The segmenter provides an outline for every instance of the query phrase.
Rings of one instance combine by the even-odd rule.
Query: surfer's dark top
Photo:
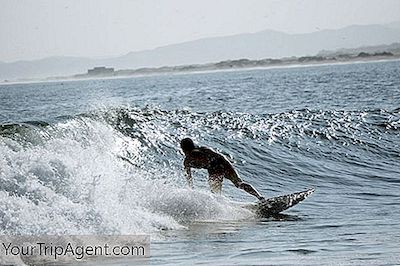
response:
[[[223,175],[228,178],[235,183],[232,179],[235,174],[233,167],[229,161],[222,155],[216,152],[209,148],[205,147],[197,147],[191,151],[186,156],[184,162],[184,166],[187,167],[201,169],[207,169],[210,176],[211,175]],[[239,182],[241,178],[237,178],[239,179],[234,181]]]
[[[232,165],[223,155],[216,152],[209,148],[205,147],[197,147],[185,155],[186,156],[185,161],[183,163],[185,167],[201,169],[207,169],[209,176],[213,178],[220,176],[227,178],[232,181],[236,185],[242,181],[239,176],[234,169]]]
[[[208,183],[209,181],[210,188],[213,193],[221,193],[223,179],[226,178],[228,179],[238,187],[239,187],[242,181],[228,160],[222,155],[216,152],[209,148],[205,147],[199,147],[195,146],[193,149],[184,151],[186,156],[184,161],[184,165],[188,181],[190,187],[193,187],[193,182],[191,174],[190,168],[207,169],[209,176]]]
[[[207,169],[209,176],[208,183],[209,181],[210,188],[213,193],[220,193],[222,187],[223,179],[227,178],[237,187],[244,190],[250,194],[256,197],[260,200],[265,200],[254,187],[247,183],[243,182],[230,162],[222,155],[209,148],[196,146],[190,138],[186,138],[181,141],[181,147],[185,154],[184,166],[187,180],[190,187],[193,188],[193,181],[191,173],[191,168]]]

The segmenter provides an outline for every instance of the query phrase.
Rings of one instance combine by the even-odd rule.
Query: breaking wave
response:
[[[181,137],[190,136],[202,144],[214,147],[227,155],[237,166],[242,176],[266,194],[284,187],[334,186],[331,184],[351,184],[357,186],[386,187],[400,182],[395,169],[400,156],[398,142],[400,131],[400,110],[327,111],[307,109],[275,114],[258,115],[243,113],[219,112],[199,113],[188,110],[177,110],[167,111],[156,108],[127,108],[100,110],[71,117],[59,117],[55,122],[29,121],[24,123],[0,125],[0,226],[0,234],[125,234],[158,232],[165,229],[179,229],[194,221],[238,220],[252,218],[253,214],[236,206],[230,199],[241,200],[253,200],[231,186],[224,186],[225,196],[215,196],[208,192],[203,172],[195,171],[197,190],[187,189],[182,171],[182,156],[178,144]],[[337,168],[342,164],[351,165],[356,170],[351,174]],[[372,169],[382,173],[379,178],[362,170]]]

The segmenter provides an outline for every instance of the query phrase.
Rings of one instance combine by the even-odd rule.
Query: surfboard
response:
[[[296,205],[305,199],[316,190],[312,188],[307,190],[290,194],[269,198],[262,202],[247,204],[242,207],[244,207],[251,210],[255,212],[257,216],[262,217],[267,217],[272,216],[290,208]]]

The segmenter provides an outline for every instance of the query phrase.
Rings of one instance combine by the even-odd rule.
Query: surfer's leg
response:
[[[219,174],[212,174],[210,175],[208,180],[211,192],[214,193],[220,194],[221,192],[223,179],[223,175]]]
[[[227,177],[236,187],[241,189],[252,195],[256,197],[261,201],[265,200],[265,198],[251,185],[242,181],[238,174],[235,172],[237,171],[233,172],[228,176]]]
[[[261,201],[265,200],[265,199],[253,186],[249,184],[244,182],[240,182],[237,187],[256,197]]]

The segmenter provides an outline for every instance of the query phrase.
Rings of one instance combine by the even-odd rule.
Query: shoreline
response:
[[[213,63],[194,65],[189,65],[175,66],[156,68],[145,68],[149,70],[145,73],[138,72],[142,69],[129,70],[117,70],[115,75],[96,75],[78,74],[73,76],[57,77],[51,77],[39,79],[8,81],[0,81],[0,86],[24,84],[46,83],[59,82],[67,82],[93,80],[103,80],[124,79],[156,76],[177,75],[205,74],[209,73],[228,72],[245,71],[277,69],[296,68],[302,68],[335,65],[360,64],[381,62],[400,61],[400,55],[377,57],[379,56],[373,56],[365,58],[354,58],[347,60],[334,60],[312,61],[304,63],[289,61],[276,64],[252,66],[215,67],[215,65],[219,63]],[[192,70],[185,70],[173,69],[176,68],[182,68],[192,66]],[[117,74],[120,72],[126,72],[128,71],[132,74]],[[239,60],[228,60],[223,62],[234,62]],[[251,62],[257,62],[262,60],[248,60]],[[162,71],[159,69],[167,69],[169,70]]]

